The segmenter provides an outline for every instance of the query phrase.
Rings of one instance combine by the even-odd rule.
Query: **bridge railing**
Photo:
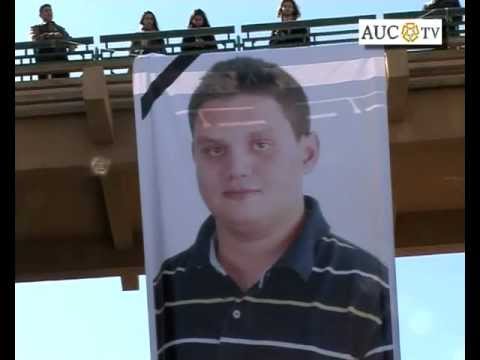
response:
[[[107,74],[124,74],[128,72],[135,56],[143,53],[146,45],[149,50],[167,55],[176,55],[182,53],[200,53],[216,51],[240,51],[273,47],[325,45],[358,42],[358,20],[363,19],[375,19],[376,15],[362,15],[358,16],[316,19],[288,22],[241,25],[240,34],[236,34],[234,26],[132,33],[105,35],[100,36],[100,46],[95,48],[93,37],[74,38],[70,41],[58,40],[50,40],[30,42],[20,42],[15,44],[15,69],[16,81],[24,81],[35,80],[37,74],[49,74],[57,72],[81,72],[82,66],[89,66],[93,62],[104,67]],[[430,18],[439,18],[443,19],[444,44],[441,48],[449,47],[453,41],[454,46],[464,46],[465,32],[465,8],[447,8],[427,11],[418,11],[387,13],[383,15],[383,19]],[[217,48],[207,50],[190,46],[188,51],[181,46],[183,38],[207,36],[213,34],[215,41],[204,41],[202,45],[212,45]],[[272,32],[282,30],[282,41],[272,43]],[[63,60],[43,62],[40,60],[66,54],[68,61]],[[60,52],[39,52],[40,48],[65,49]],[[416,50],[435,49],[435,47],[424,47],[416,47]]]
[[[57,39],[20,42],[15,43],[15,67],[35,68],[34,64],[45,63],[64,63],[66,58],[69,62],[84,61],[93,61],[96,57],[96,49],[94,46],[94,37],[78,37],[68,40]],[[31,75],[26,74],[27,79],[32,80]],[[21,75],[18,80],[22,81],[25,78]],[[49,51],[41,51],[47,49]]]
[[[241,40],[241,49],[247,50],[276,47],[318,45],[335,44],[358,41],[358,19],[374,19],[376,15],[365,15],[361,16],[330,18],[296,21],[281,23],[268,23],[243,25],[241,28],[242,35]],[[271,44],[272,34],[277,31],[283,31],[284,34],[278,43]],[[305,28],[305,32],[297,31]]]
[[[148,45],[149,48],[155,52],[163,53],[169,55],[174,55],[182,52],[182,39],[190,37],[210,35],[214,36],[216,40],[209,43],[205,43],[205,45],[216,45],[219,51],[232,51],[236,50],[235,30],[234,26],[227,26],[223,27],[217,27],[181,30],[173,30],[154,32],[143,32],[124,34],[104,35],[100,36],[100,54],[102,59],[106,58],[136,56],[136,50],[140,50],[144,47],[146,42],[153,42],[157,40],[163,41],[163,45],[158,42],[154,45]]]
[[[167,55],[174,55],[182,53],[189,53],[219,51],[235,51],[237,47],[235,36],[235,30],[234,26],[226,26],[224,27],[216,27],[182,30],[173,30],[154,32],[143,32],[122,34],[104,35],[100,36],[100,41],[99,60],[126,58],[131,58],[144,53],[146,49],[150,52],[154,52]],[[206,41],[201,44],[211,47],[216,47],[216,49],[208,50],[203,49],[195,50],[190,50],[182,49],[182,42],[183,38],[206,36],[208,35],[214,36],[214,41]],[[108,72],[118,74],[128,72],[128,68]],[[195,49],[195,45],[189,44],[191,49]]]
[[[465,8],[440,8],[423,11],[401,12],[387,13],[383,15],[384,19],[400,19],[413,18],[436,19],[442,19],[443,44],[440,48],[446,48],[452,43],[459,45],[464,45],[465,37]],[[431,47],[423,46],[423,48],[433,48]]]

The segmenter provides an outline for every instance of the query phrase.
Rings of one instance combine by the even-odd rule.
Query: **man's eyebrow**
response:
[[[222,139],[207,137],[209,136],[198,136],[195,140],[194,142],[203,144],[206,143],[223,143],[223,141]]]
[[[260,137],[268,135],[271,135],[273,128],[272,126],[268,124],[265,128],[261,129],[257,129],[249,133],[249,136],[252,137]]]

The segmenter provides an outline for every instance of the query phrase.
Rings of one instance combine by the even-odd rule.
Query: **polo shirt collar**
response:
[[[317,201],[312,197],[308,196],[304,196],[305,208],[304,224],[297,239],[293,242],[282,257],[271,267],[287,267],[295,270],[305,282],[311,273],[314,263],[314,250],[316,239],[329,234],[329,226],[322,214]],[[209,216],[202,225],[197,236],[196,243],[192,246],[187,265],[200,267],[204,266],[211,265],[211,249],[215,248],[211,246],[216,230],[214,216]]]
[[[187,266],[200,267],[210,265],[210,244],[216,231],[215,220],[211,214],[204,222],[201,226],[197,235],[196,240],[191,249],[187,262]]]
[[[317,239],[328,235],[330,230],[328,225],[321,212],[318,202],[312,197],[308,196],[304,196],[305,204],[304,223],[300,232],[297,238],[289,247],[283,256],[277,262],[273,267],[288,267],[294,270],[301,276],[304,281],[307,281],[314,265],[315,257],[315,245]]]

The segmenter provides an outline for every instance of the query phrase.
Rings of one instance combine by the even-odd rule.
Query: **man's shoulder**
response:
[[[170,257],[163,261],[162,268],[164,270],[173,270],[176,268],[181,267],[185,267],[188,263],[188,261],[191,257],[192,247],[189,248],[175,255]]]
[[[169,272],[175,272],[179,270],[185,270],[191,257],[191,254],[193,246],[173,256],[168,258],[162,262],[160,269],[158,273],[155,277],[154,281],[161,277],[162,273],[166,271]]]
[[[41,30],[47,31],[48,30],[48,26],[47,24],[42,22],[42,23],[35,24],[31,26],[31,28],[35,28]]]
[[[317,240],[316,253],[316,260],[315,262],[317,266],[330,266],[339,270],[354,269],[365,272],[379,275],[386,278],[387,274],[387,268],[378,257],[365,249],[335,234],[329,233],[328,235],[322,236]]]
[[[186,265],[188,261],[190,249],[181,252],[167,259],[162,262],[159,270],[153,280],[156,284],[165,272],[175,272],[180,270],[185,269]]]
[[[54,23],[55,27],[61,32],[66,32],[66,31],[65,27],[62,26],[57,23]]]
[[[63,29],[65,28],[58,23],[54,21],[52,21],[52,23],[55,27]]]

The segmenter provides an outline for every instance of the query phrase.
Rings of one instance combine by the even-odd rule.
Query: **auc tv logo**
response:
[[[442,19],[401,19],[377,20],[359,19],[359,45],[442,45]]]

